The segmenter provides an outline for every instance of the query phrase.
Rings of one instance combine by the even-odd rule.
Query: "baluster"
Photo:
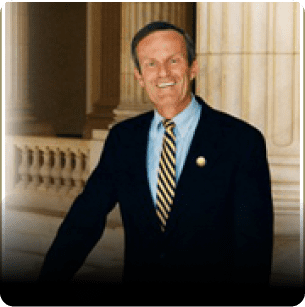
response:
[[[20,175],[21,179],[19,184],[20,188],[25,189],[27,186],[29,182],[29,163],[28,159],[29,155],[29,147],[26,145],[25,145],[21,147],[21,163],[18,169],[18,174]]]
[[[64,168],[62,172],[62,176],[64,180],[64,190],[65,192],[69,191],[72,185],[72,153],[70,149],[68,148],[65,154],[64,161],[65,159]]]
[[[32,187],[35,189],[38,187],[39,183],[39,147],[37,146],[35,146],[33,152],[33,159],[32,164],[30,168],[29,173],[30,173],[32,177],[32,181],[31,186]]]
[[[84,183],[85,182],[86,182],[90,174],[90,151],[89,149],[87,150],[86,151],[83,156],[83,162],[84,164],[83,169],[84,169],[82,178]]]
[[[40,171],[41,177],[42,175],[43,182],[41,186],[41,187],[43,190],[47,190],[50,186],[50,177],[51,163],[51,159],[50,150],[48,146],[43,151],[43,164]]]
[[[54,188],[57,193],[61,187],[61,161],[60,152],[59,148],[56,148],[55,152],[54,161],[54,165],[51,171],[51,174],[54,179]]]
[[[78,193],[81,191],[82,187],[82,152],[78,149],[76,154],[75,157],[75,168],[73,172],[72,173],[72,178],[74,179],[75,183],[75,188],[73,189],[73,193]]]
[[[7,171],[8,169],[10,174],[11,170],[13,170],[13,171],[12,175],[7,176],[6,179],[6,191],[10,191],[17,187],[21,180],[18,173],[19,169],[19,165],[21,165],[21,157],[22,153],[21,149],[18,148],[17,143],[13,145],[12,157],[10,157],[9,162],[8,160],[9,165],[6,164]]]

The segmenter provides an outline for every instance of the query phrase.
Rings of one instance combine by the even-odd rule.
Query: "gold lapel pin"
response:
[[[200,156],[196,159],[196,163],[198,167],[204,167],[206,165],[206,161],[205,157],[201,156]]]

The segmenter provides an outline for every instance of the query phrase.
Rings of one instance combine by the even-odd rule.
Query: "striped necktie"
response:
[[[169,215],[175,194],[176,184],[176,138],[173,130],[176,124],[170,120],[166,119],[162,122],[165,129],[163,140],[162,150],[160,158],[158,174],[157,189],[157,193],[156,212],[159,218],[162,232],[165,230],[166,222],[169,216]]]

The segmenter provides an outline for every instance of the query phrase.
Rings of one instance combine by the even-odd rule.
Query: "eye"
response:
[[[155,66],[155,62],[151,61],[152,62],[148,62],[147,65],[150,67],[154,67]]]
[[[171,59],[170,62],[171,64],[175,64],[178,63],[179,60],[175,58],[173,59]]]

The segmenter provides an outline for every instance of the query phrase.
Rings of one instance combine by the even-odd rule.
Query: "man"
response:
[[[192,95],[191,84],[199,70],[192,41],[182,30],[171,24],[162,22],[154,22],[147,25],[136,34],[132,43],[132,52],[135,63],[135,77],[148,94],[154,106],[154,110],[116,125],[111,129],[98,165],[90,177],[84,190],[76,199],[59,230],[57,236],[48,253],[39,280],[70,280],[83,263],[89,253],[100,238],[104,229],[107,215],[119,202],[125,233],[125,257],[123,281],[130,284],[189,283],[201,283],[207,287],[235,285],[262,286],[267,285],[271,268],[272,238],[273,220],[270,181],[264,138],[259,131],[242,121],[210,108],[200,97]]]

